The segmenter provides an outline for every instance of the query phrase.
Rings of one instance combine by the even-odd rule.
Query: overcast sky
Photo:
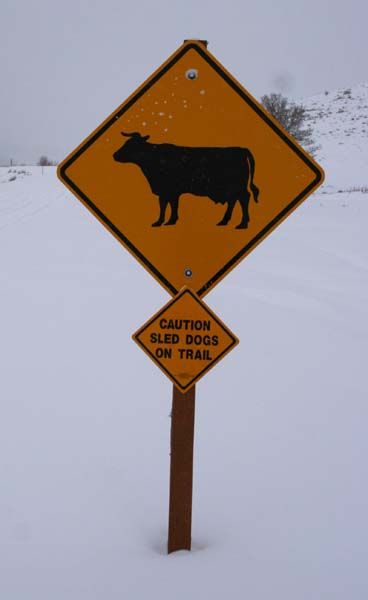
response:
[[[26,0],[2,0],[0,18],[0,82],[0,160],[2,164],[12,158],[16,161],[36,161],[42,153],[60,161],[107,116],[187,38],[209,40],[209,49],[256,98],[273,90],[297,97],[304,97],[329,89],[350,86],[368,79],[368,3],[364,0],[260,0],[254,3],[243,0]]]

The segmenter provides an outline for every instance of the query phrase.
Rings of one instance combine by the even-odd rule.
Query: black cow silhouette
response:
[[[164,224],[167,205],[171,207],[171,215],[164,225],[175,225],[178,219],[179,196],[186,193],[209,198],[216,203],[227,204],[226,212],[218,225],[223,226],[228,224],[238,200],[242,210],[242,218],[236,229],[246,229],[249,222],[249,205],[250,195],[252,191],[254,202],[258,201],[259,190],[253,182],[255,167],[254,157],[249,149],[237,147],[186,147],[169,144],[155,144],[147,142],[149,135],[142,136],[139,132],[129,133],[122,132],[122,135],[129,138],[113,155],[115,161],[123,163],[132,163],[140,167],[150,186],[153,193],[159,197],[160,212],[157,220],[151,225],[155,227]]]

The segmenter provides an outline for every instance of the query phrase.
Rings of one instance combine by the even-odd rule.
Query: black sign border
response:
[[[234,266],[255,246],[259,243],[261,239],[291,212],[323,179],[323,174],[317,167],[285,134],[236,83],[197,43],[188,43],[163,67],[127,102],[122,105],[103,125],[99,127],[91,137],[59,167],[58,174],[61,180],[69,186],[112,232],[169,291],[175,296],[179,292],[142,253],[102,212],[68,176],[66,171],[75,161],[82,154],[119,118],[140,98],[177,62],[190,50],[194,49],[226,82],[274,131],[299,157],[316,175],[315,179],[264,228],[250,241],[195,293],[200,297],[207,293]]]

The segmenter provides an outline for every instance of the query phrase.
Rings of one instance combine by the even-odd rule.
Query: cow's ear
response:
[[[142,136],[142,138],[145,142],[146,141],[150,138],[150,135],[145,135],[147,136]]]

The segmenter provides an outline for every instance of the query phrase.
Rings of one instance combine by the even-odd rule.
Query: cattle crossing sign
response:
[[[284,220],[323,181],[323,172],[317,164],[295,141],[198,41],[187,41],[73,152],[58,167],[58,176],[79,199],[173,296],[186,284],[200,296],[204,295]]]

